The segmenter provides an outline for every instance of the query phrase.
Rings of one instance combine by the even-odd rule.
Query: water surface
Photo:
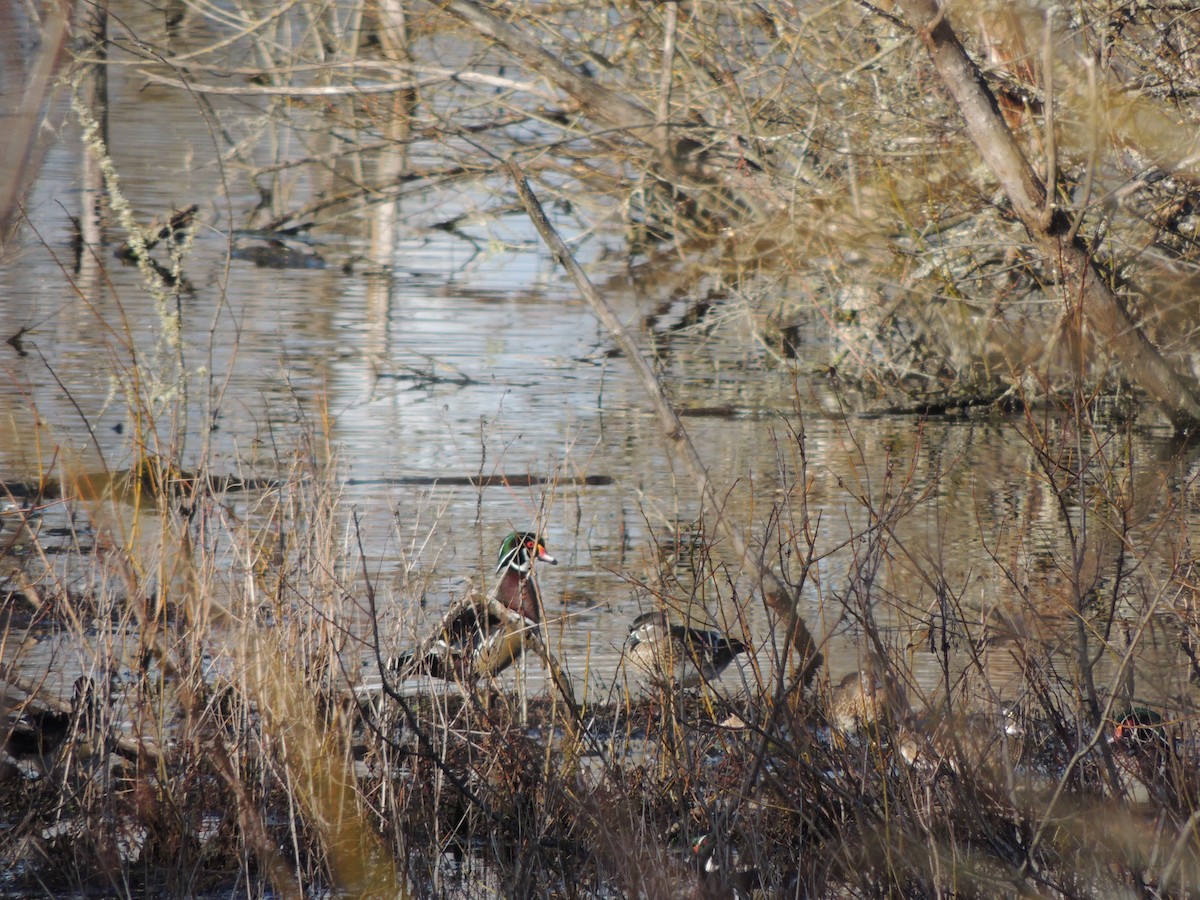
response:
[[[79,204],[80,132],[61,98],[63,123],[28,205],[28,222],[0,264],[0,335],[24,334],[0,353],[10,390],[1,393],[0,472],[11,482],[72,470],[122,469],[135,458],[135,436],[153,433],[189,467],[205,460],[214,471],[284,479],[292,455],[313,447],[333,464],[340,490],[340,549],[352,560],[361,545],[366,565],[348,567],[360,612],[364,569],[377,592],[389,649],[402,648],[470,584],[490,584],[497,543],[511,528],[539,527],[561,564],[539,574],[557,648],[580,681],[602,691],[613,682],[628,622],[653,599],[638,583],[653,581],[659,544],[701,517],[695,487],[666,447],[640,383],[518,212],[480,218],[453,230],[435,226],[488,205],[500,183],[484,178],[406,194],[390,272],[369,264],[370,211],[306,235],[304,253],[321,253],[325,267],[272,269],[230,256],[258,201],[244,172],[218,153],[210,122],[182,92],[143,84],[117,67],[112,74],[112,152],[123,190],[143,224],[196,202],[199,226],[183,267],[191,286],[179,299],[183,343],[174,348],[164,337],[167,308],[150,295],[139,272],[97,247],[102,273],[88,282],[72,273],[70,221]],[[955,658],[956,672],[978,659],[1001,695],[1022,693],[1022,669],[1006,641],[1071,619],[1071,578],[1061,507],[1046,481],[1030,422],[1018,416],[845,418],[837,413],[835,381],[823,373],[837,350],[818,319],[803,335],[797,358],[785,363],[763,342],[757,324],[778,298],[748,296],[697,305],[712,283],[685,284],[625,256],[616,216],[613,228],[594,232],[576,246],[596,283],[647,347],[657,346],[659,372],[686,424],[733,519],[778,562],[781,545],[793,566],[804,549],[799,501],[806,494],[819,560],[807,582],[803,614],[821,638],[833,679],[864,664],[863,624],[842,605],[866,558],[875,552],[869,606],[926,691],[944,683],[943,649]],[[1148,499],[1131,531],[1141,539],[1147,585],[1162,584],[1181,563],[1190,531],[1155,537],[1171,498],[1191,504],[1193,474],[1162,428],[1149,426],[1104,447],[1106,458],[1137,473]],[[715,622],[768,645],[772,626],[753,581],[710,529],[717,575],[699,592]],[[1138,663],[1164,696],[1191,692],[1170,630]],[[1085,566],[1111,561],[1110,522],[1097,522],[1082,554]],[[160,421],[136,420],[126,396],[136,378]],[[87,521],[91,511],[68,502],[46,511],[44,521]],[[331,185],[298,177],[286,202],[300,204]],[[526,478],[525,486],[467,487],[463,478]],[[1117,635],[1100,663],[1111,671],[1122,649]],[[947,634],[941,623],[966,614],[973,626]],[[878,512],[912,506],[874,533]],[[229,499],[238,515],[253,515],[254,497]],[[1180,598],[1170,595],[1152,622],[1167,621]],[[180,364],[187,375],[187,403],[178,406]],[[573,238],[578,222],[560,213],[558,226]],[[216,98],[227,122],[238,104]],[[238,560],[229,557],[230,583],[238,584]],[[808,468],[799,470],[801,434]]]

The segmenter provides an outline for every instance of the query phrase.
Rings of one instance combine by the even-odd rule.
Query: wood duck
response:
[[[469,595],[454,603],[431,636],[415,650],[388,661],[388,668],[406,679],[421,672],[440,679],[465,682],[496,675],[515,661],[523,653],[527,634],[539,625],[541,614],[540,598],[533,572],[534,561],[557,565],[557,560],[547,552],[544,539],[532,532],[513,532],[506,537],[500,546],[496,571],[502,577],[487,597]]]
[[[1001,780],[1020,764],[1026,747],[1024,730],[1013,706],[1001,703],[993,711],[976,711],[963,714],[931,710],[909,717],[896,726],[894,745],[904,760],[916,769],[934,773],[943,771],[958,775],[986,776]]]
[[[727,844],[723,847],[712,832],[700,835],[691,845],[690,852],[694,865],[699,868],[705,889],[704,896],[732,897],[736,900],[753,896],[763,888],[761,873],[755,867],[741,864],[736,848]]]
[[[631,624],[623,653],[627,659],[653,679],[674,684],[684,688],[695,687],[716,677],[725,669],[735,656],[747,650],[746,645],[735,639],[714,631],[701,630],[670,622],[663,611],[642,613]]]
[[[1170,755],[1170,744],[1160,715],[1152,710],[1140,707],[1132,710],[1116,723],[1111,736],[1110,745],[1117,751],[1128,756],[1141,756],[1161,759]]]
[[[845,675],[831,693],[827,709],[827,720],[836,730],[845,734],[851,734],[861,731],[870,731],[883,717],[886,706],[885,694],[879,681],[867,672],[850,672]]]
[[[1168,805],[1177,794],[1174,766],[1175,749],[1166,729],[1162,716],[1151,710],[1139,707],[1128,712],[1116,723],[1109,738],[1109,744],[1121,775],[1121,787],[1134,802],[1143,803],[1153,799]]]

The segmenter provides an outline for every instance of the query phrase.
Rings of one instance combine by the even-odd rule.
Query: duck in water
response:
[[[541,602],[534,574],[534,562],[556,565],[558,561],[547,552],[544,539],[533,532],[513,532],[506,537],[500,546],[496,571],[501,579],[487,596],[469,595],[454,603],[432,635],[415,650],[388,661],[388,668],[405,678],[424,673],[436,678],[465,683],[496,675],[512,664],[524,651],[526,638],[540,626]]]
[[[745,652],[748,648],[742,642],[715,631],[704,630],[670,622],[664,612],[650,612],[639,615],[631,624],[623,651],[625,658],[653,679],[685,688],[692,688],[716,678],[738,654]]]

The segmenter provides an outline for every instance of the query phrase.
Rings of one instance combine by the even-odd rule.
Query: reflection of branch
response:
[[[344,84],[310,85],[251,83],[240,85],[205,83],[186,78],[167,76],[147,68],[137,68],[138,76],[152,83],[183,89],[193,93],[232,96],[332,97],[402,93],[452,82],[481,85],[519,91],[541,97],[549,102],[555,98],[538,83],[511,79],[489,74],[442,67],[411,65],[392,60],[384,64],[373,64],[369,61],[357,60],[350,66],[340,66],[324,63],[320,67],[321,72],[337,74],[348,68],[347,76],[356,80]],[[232,67],[205,69],[213,78],[231,78],[237,76],[263,78],[284,74],[295,74],[303,71],[303,67],[289,67],[283,70],[245,69]],[[389,81],[368,81],[362,70],[383,69],[390,73],[399,72],[410,77]],[[413,74],[425,74],[426,78],[416,79]],[[171,59],[164,59],[167,64],[176,65]]]
[[[410,381],[417,382],[416,386],[423,386],[441,384],[449,384],[464,387],[478,384],[479,382],[467,375],[456,370],[456,374],[444,376],[435,374],[431,371],[408,365],[401,364],[397,365],[403,372],[394,373],[382,372],[375,375],[379,379],[389,379],[397,381]]]
[[[353,96],[403,92],[412,90],[413,84],[410,79],[393,82],[344,84],[338,85],[229,85],[206,84],[162,75],[148,69],[138,69],[138,75],[150,82],[181,89],[200,94],[235,96],[335,97],[349,95]]]
[[[567,476],[560,474],[542,476],[525,473],[496,473],[488,475],[480,474],[467,476],[459,475],[417,475],[368,480],[348,479],[347,484],[438,486],[436,487],[494,487],[499,486],[511,488],[538,486],[546,484],[567,485],[604,486],[614,484],[612,476],[600,475]]]
[[[510,161],[508,167],[529,216],[551,251],[567,271],[596,316],[609,331],[635,371],[663,427],[668,450],[682,459],[694,479],[702,500],[711,510],[718,527],[729,541],[737,557],[744,562],[751,562],[750,551],[738,528],[724,512],[724,504],[713,485],[702,460],[680,418],[670,404],[660,382],[634,340],[607,301],[598,293],[549,221],[518,166]],[[755,562],[760,579],[787,601],[778,605],[790,612],[788,628],[801,659],[801,681],[806,685],[822,661],[806,624],[795,611],[798,601],[786,583],[767,564]]]
[[[967,131],[979,153],[1008,196],[1015,211],[1043,254],[1061,269],[1064,299],[1081,305],[1088,323],[1100,342],[1109,345],[1129,376],[1157,405],[1179,433],[1200,427],[1200,397],[1159,352],[1110,287],[1111,273],[1097,265],[1061,209],[1055,211],[1048,201],[1045,184],[1038,178],[1011,130],[1007,127],[984,80],[934,0],[899,0],[898,5],[926,48],[942,80],[963,116]]]
[[[43,108],[57,72],[63,49],[70,36],[70,3],[45,3],[41,28],[38,36],[38,49],[26,57],[15,52],[16,37],[12,38],[14,48],[5,51],[26,60],[22,90],[6,94],[6,102],[3,110],[5,126],[0,132],[0,157],[5,163],[0,169],[0,245],[4,241],[13,215],[38,172],[48,144],[40,138]]]

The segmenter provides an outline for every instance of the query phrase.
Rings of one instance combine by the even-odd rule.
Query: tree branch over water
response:
[[[649,148],[659,165],[655,170],[656,176],[700,195],[690,198],[706,209],[711,205],[713,214],[725,215],[754,205],[754,198],[744,191],[732,192],[738,185],[728,183],[721,168],[708,165],[694,140],[680,139],[681,127],[672,128],[661,110],[657,113],[625,93],[612,90],[566,63],[523,31],[503,20],[473,0],[446,0],[441,6],[480,33],[495,41],[586,109],[599,120],[614,129],[619,136],[630,138]],[[721,188],[708,200],[704,200],[705,189]]]
[[[1012,202],[1014,210],[1042,253],[1058,265],[1065,300],[1077,302],[1100,342],[1109,344],[1130,378],[1150,396],[1178,432],[1192,432],[1200,423],[1200,400],[1195,389],[1163,357],[1109,285],[1114,275],[1092,257],[1083,241],[1074,235],[1069,218],[1046,193],[1045,184],[1039,179],[999,111],[998,105],[976,65],[967,55],[945,13],[933,0],[899,0],[898,5],[927,49],[942,80],[961,113],[972,142]]]

